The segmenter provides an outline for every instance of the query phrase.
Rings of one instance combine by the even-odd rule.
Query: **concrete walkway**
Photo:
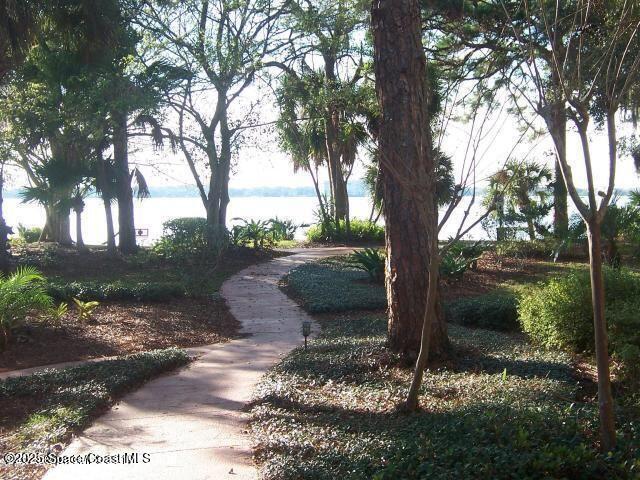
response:
[[[125,398],[80,435],[76,437],[61,455],[66,456],[78,455],[96,461],[99,456],[138,453],[138,463],[124,464],[59,465],[46,473],[45,480],[65,480],[86,479],[93,480],[182,479],[195,480],[254,479],[258,476],[252,460],[251,440],[246,431],[247,413],[242,410],[250,399],[260,377],[286,353],[302,343],[301,322],[310,319],[298,306],[278,289],[277,283],[291,268],[314,259],[347,252],[346,248],[299,249],[296,254],[244,269],[224,283],[221,291],[234,315],[242,324],[242,331],[248,336],[230,342],[193,349],[202,356],[188,367],[149,382]]]

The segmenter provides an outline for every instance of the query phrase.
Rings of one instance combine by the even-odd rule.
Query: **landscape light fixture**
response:
[[[304,345],[306,350],[307,346],[307,337],[310,335],[311,331],[311,322],[309,321],[303,321],[302,326],[302,331],[305,341]]]

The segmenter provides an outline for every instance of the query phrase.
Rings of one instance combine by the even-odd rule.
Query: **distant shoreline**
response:
[[[277,198],[298,197],[316,197],[316,191],[311,187],[286,187],[282,186],[270,187],[263,187],[237,188],[230,188],[229,194],[231,198],[261,197]],[[197,188],[189,186],[150,186],[150,198],[199,198],[200,194]],[[354,181],[349,183],[349,197],[368,197],[369,195],[365,185],[362,181]],[[20,198],[21,188],[13,188],[2,192],[5,199]],[[616,192],[618,196],[627,196],[634,189],[618,189]],[[480,188],[476,190],[476,195],[480,198],[484,197],[485,189]],[[579,196],[586,196],[587,192],[583,189],[578,189]],[[471,192],[468,192],[466,196],[471,196]],[[324,192],[328,196],[328,190]]]

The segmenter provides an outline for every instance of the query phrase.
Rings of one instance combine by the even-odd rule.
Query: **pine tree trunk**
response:
[[[376,86],[381,113],[379,142],[381,176],[383,188],[387,259],[386,272],[386,286],[389,309],[388,335],[390,348],[412,361],[416,359],[419,349],[429,286],[430,247],[437,235],[437,216],[435,186],[435,160],[432,149],[427,102],[429,97],[426,82],[426,61],[421,42],[421,18],[417,0],[375,0],[372,5],[372,29],[374,37]],[[444,319],[440,316],[433,319],[430,346],[431,357],[443,354],[448,344]]]
[[[131,173],[129,168],[128,153],[127,112],[113,112],[113,135],[114,161],[116,172],[116,180],[117,182],[116,193],[118,208],[119,236],[118,241],[120,251],[124,254],[131,254],[137,252],[136,233],[135,229],[134,212],[133,193],[131,185]]]
[[[616,441],[613,399],[611,389],[608,347],[607,326],[605,315],[605,297],[602,266],[601,227],[594,219],[587,224],[589,241],[591,291],[594,320],[596,362],[598,378],[598,393],[601,442],[604,451],[610,451],[615,447]]]

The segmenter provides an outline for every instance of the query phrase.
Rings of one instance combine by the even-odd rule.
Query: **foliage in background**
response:
[[[486,243],[479,241],[472,243],[461,241],[456,241],[441,255],[439,271],[441,279],[448,281],[461,281],[466,270],[470,268],[474,270],[477,268],[477,262],[483,253],[489,248]]]
[[[52,298],[46,293],[44,278],[34,267],[22,267],[9,276],[0,275],[0,331],[3,335],[3,344],[6,348],[13,329],[23,324],[27,316],[31,313],[42,313],[53,306]]]
[[[608,265],[616,267],[621,265],[621,257],[619,249],[620,242],[625,242],[631,245],[634,256],[640,259],[640,197],[632,193],[626,206],[619,206],[616,200],[608,207],[601,226],[602,236],[605,244],[603,254]],[[587,240],[586,227],[579,215],[574,215],[570,220],[569,230],[566,237],[563,241],[562,246],[568,248],[576,244],[586,245]]]
[[[172,370],[189,363],[189,357],[185,351],[177,349],[167,349],[141,353],[105,361],[93,362],[78,366],[57,370],[47,370],[32,375],[16,377],[0,380],[0,401],[4,404],[26,402],[28,408],[19,410],[23,412],[19,417],[13,416],[0,420],[0,427],[11,427],[4,438],[6,447],[15,451],[32,451],[36,449],[45,451],[56,443],[65,441],[71,434],[87,425],[93,417],[102,412],[118,398],[133,388],[161,373]]]
[[[383,250],[371,248],[366,248],[362,250],[355,250],[348,258],[348,264],[357,269],[367,272],[371,280],[375,282],[382,283],[384,282],[385,272],[385,254]]]
[[[349,242],[354,243],[380,243],[384,242],[384,227],[375,223],[364,220],[351,219],[350,224],[350,233]],[[340,222],[340,227],[336,228],[334,222],[322,222],[311,226],[306,233],[308,242],[327,243],[343,243],[347,241],[346,232],[344,222]]]
[[[499,240],[517,237],[518,232],[525,232],[530,240],[535,240],[537,235],[548,232],[548,227],[543,223],[545,218],[553,206],[550,200],[550,184],[552,177],[551,171],[545,166],[534,161],[519,161],[513,160],[506,163],[505,167],[490,178],[489,185],[484,202],[487,206],[497,200],[498,207],[483,223],[484,228]]]

